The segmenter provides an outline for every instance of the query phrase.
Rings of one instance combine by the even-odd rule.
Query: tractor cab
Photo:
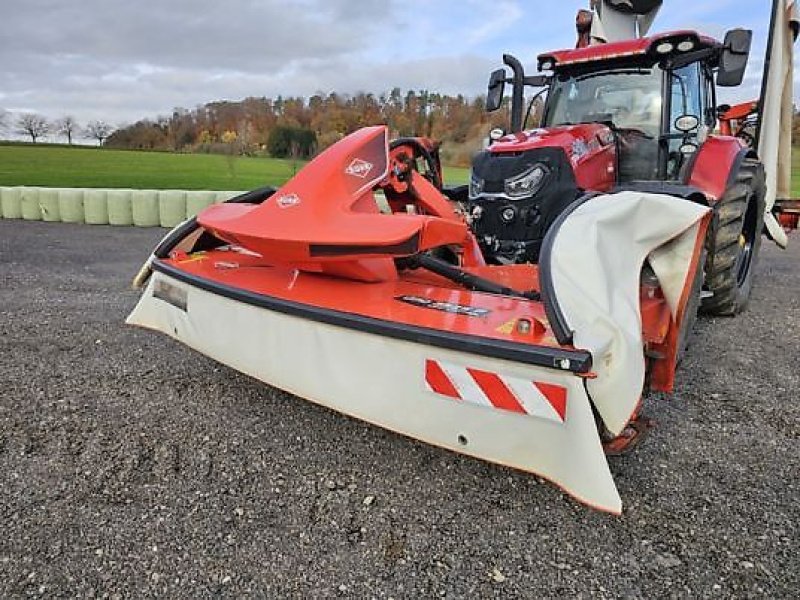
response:
[[[542,54],[538,58],[539,75],[527,76],[519,60],[506,54],[503,61],[512,72],[500,68],[490,75],[487,111],[501,109],[506,84],[512,85],[510,129],[493,135],[493,143],[474,158],[467,211],[484,253],[497,262],[536,262],[545,233],[564,208],[582,193],[646,186],[654,182],[674,186],[688,185],[696,157],[717,126],[716,86],[737,86],[743,80],[752,34],[747,30],[732,30],[723,43],[689,30]],[[525,102],[525,87],[538,87],[547,96],[538,129],[526,128],[532,102]],[[559,201],[547,201],[557,189]],[[531,186],[523,185],[534,176]]]
[[[553,73],[542,123],[545,128],[577,123],[596,122],[606,123],[615,132],[618,142],[618,182],[645,181],[685,181],[686,167],[717,124],[715,73],[719,68],[725,47],[738,37],[741,52],[749,51],[750,33],[739,30],[730,33],[726,45],[689,31],[666,33],[653,37],[544,54],[539,57],[539,69]],[[721,82],[729,86],[736,75],[728,69],[722,72]]]

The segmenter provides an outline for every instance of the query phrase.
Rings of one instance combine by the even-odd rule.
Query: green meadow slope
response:
[[[86,187],[148,189],[246,190],[268,185],[280,185],[290,178],[304,163],[299,161],[265,158],[233,157],[211,154],[185,154],[157,152],[114,150],[87,147],[52,145],[8,144],[0,146],[0,185],[7,186],[24,185],[58,187]],[[450,184],[465,183],[468,178],[468,168],[445,168],[445,179]]]

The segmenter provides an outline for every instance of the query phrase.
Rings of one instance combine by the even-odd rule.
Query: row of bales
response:
[[[88,224],[148,227],[172,227],[193,216],[209,205],[227,200],[242,193],[238,191],[137,190],[125,189],[60,188],[27,187],[0,187],[0,214],[2,218]]]

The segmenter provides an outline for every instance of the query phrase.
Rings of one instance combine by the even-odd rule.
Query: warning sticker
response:
[[[454,303],[438,301],[417,296],[407,295],[395,297],[395,299],[402,302],[416,306],[453,314],[458,314],[471,317],[484,317],[492,313],[489,309],[467,306]]]
[[[517,320],[516,318],[510,320],[495,329],[497,332],[509,335],[513,332],[516,326]]]

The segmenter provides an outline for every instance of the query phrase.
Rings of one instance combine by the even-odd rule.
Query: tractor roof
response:
[[[694,31],[685,30],[664,33],[649,37],[619,42],[596,45],[583,48],[555,51],[541,54],[538,58],[539,70],[557,70],[574,66],[587,66],[591,63],[619,62],[624,59],[651,56],[654,60],[695,51],[721,47],[720,43],[713,38],[701,35]]]

